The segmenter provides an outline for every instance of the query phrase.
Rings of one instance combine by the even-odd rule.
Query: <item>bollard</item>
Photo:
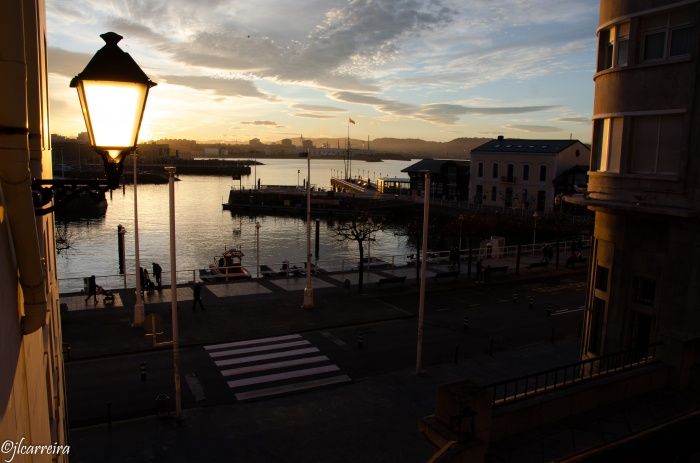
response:
[[[532,310],[534,306],[534,296],[530,296],[529,299],[529,310]]]
[[[512,301],[515,305],[516,304],[518,303],[518,299],[519,297],[517,292],[514,292],[513,294]]]
[[[142,382],[145,382],[147,377],[146,368],[146,363],[144,362],[143,361],[140,365],[140,378]]]
[[[470,325],[469,318],[468,316],[464,316],[463,321],[463,329],[465,332],[469,330]]]
[[[358,334],[356,338],[357,342],[357,347],[359,350],[363,349],[363,341],[364,341],[362,332],[359,334]]]
[[[457,345],[456,347],[455,345],[454,356],[454,363],[455,365],[459,364],[459,345]]]
[[[111,406],[111,402],[107,402],[107,416],[108,428],[111,429],[112,427],[112,421]]]

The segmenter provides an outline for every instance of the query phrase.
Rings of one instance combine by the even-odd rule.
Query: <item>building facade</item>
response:
[[[544,140],[510,139],[499,137],[480,146],[471,151],[472,172],[469,196],[472,205],[521,209],[528,211],[548,212],[552,210],[556,193],[554,180],[564,172],[579,166],[587,166],[590,159],[590,149],[578,140]]]
[[[410,179],[410,194],[418,196],[424,196],[424,172],[429,171],[431,175],[431,188],[430,197],[434,199],[440,199],[452,201],[467,201],[469,189],[470,169],[470,161],[456,160],[424,159],[402,170],[408,174]]]
[[[0,440],[3,444],[3,457],[7,462],[11,457],[6,442],[27,446],[54,446],[58,454],[29,455],[17,453],[11,460],[16,462],[67,461],[64,445],[67,439],[61,329],[55,256],[54,223],[52,214],[35,217],[31,191],[31,178],[51,178],[51,144],[48,125],[45,16],[43,0],[7,0],[0,3],[0,85],[3,103],[0,107]]]
[[[699,1],[649,0],[627,1],[601,0],[598,31],[598,54],[595,84],[593,142],[587,195],[579,201],[595,211],[595,226],[582,349],[584,357],[637,348],[644,349],[649,343],[662,342],[662,358],[673,367],[675,386],[685,387],[700,363],[700,156],[700,135],[698,69],[700,6]]]

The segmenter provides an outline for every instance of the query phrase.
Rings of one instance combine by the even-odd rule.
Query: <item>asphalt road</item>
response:
[[[576,337],[583,312],[585,277],[580,276],[526,284],[470,289],[458,289],[429,293],[426,304],[423,359],[425,367],[462,361],[473,356],[488,354],[498,356],[501,352],[544,343],[558,342]],[[156,397],[164,393],[171,398],[162,405],[172,409],[173,384],[172,349],[165,348],[149,352],[70,361],[66,365],[69,423],[74,427],[158,413]],[[303,337],[355,381],[415,367],[416,353],[417,317],[301,333]],[[217,366],[204,348],[199,346],[181,349],[181,370],[182,398],[184,408],[235,403],[236,399]],[[417,296],[395,296],[382,301],[411,313],[417,313]],[[145,381],[141,375],[141,363],[145,365]],[[464,318],[468,317],[468,329],[464,328]],[[529,308],[530,297],[534,299],[533,308]],[[517,291],[517,302],[512,301]],[[548,316],[547,308],[554,311]],[[361,349],[357,336],[361,337]]]

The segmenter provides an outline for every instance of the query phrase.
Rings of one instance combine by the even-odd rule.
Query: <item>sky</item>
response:
[[[590,142],[598,1],[588,0],[254,0],[46,0],[51,132],[74,137],[85,129],[76,91],[68,86],[71,78],[80,72],[104,42],[98,35],[111,30],[125,37],[119,44],[158,85],[151,89],[139,139],[184,138],[207,142],[243,142],[256,137],[267,143],[285,138],[348,136],[359,139],[389,137],[445,141],[461,137],[489,137],[575,139]]]

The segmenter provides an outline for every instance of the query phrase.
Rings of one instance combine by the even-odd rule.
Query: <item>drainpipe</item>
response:
[[[44,278],[31,190],[30,158],[28,140],[27,95],[27,65],[25,57],[22,1],[0,1],[0,53],[0,80],[4,91],[2,97],[3,103],[0,107],[0,183],[2,187],[17,265],[19,281],[22,290],[21,327],[23,334],[29,334],[44,326],[46,314],[46,299],[44,285]]]

